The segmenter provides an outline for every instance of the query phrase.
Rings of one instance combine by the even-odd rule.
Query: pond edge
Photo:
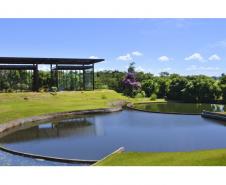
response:
[[[2,133],[16,127],[21,126],[27,123],[35,122],[40,121],[46,121],[52,119],[54,119],[66,116],[79,115],[95,114],[97,113],[101,114],[102,113],[111,113],[121,111],[123,110],[122,106],[117,106],[119,107],[108,108],[94,109],[86,110],[82,110],[70,111],[53,113],[40,115],[41,116],[35,116],[24,118],[13,120],[6,123],[1,124],[0,127],[0,133]],[[57,162],[70,163],[76,163],[93,164],[99,161],[100,160],[94,160],[74,159],[62,158],[46,156],[28,153],[21,152],[4,147],[0,145],[0,150],[4,151],[5,152],[20,156],[38,159],[40,159]]]
[[[226,121],[226,114],[220,113],[215,112],[203,111],[201,115],[202,117],[207,118],[218,120],[221,120]]]
[[[127,108],[138,111],[152,113],[166,114],[170,114],[185,115],[200,115],[203,113],[187,113],[171,112],[165,112],[155,111],[151,111],[139,109],[134,107],[135,104],[154,104],[158,102],[146,102],[144,103],[128,103],[126,106]],[[162,103],[166,103],[164,102],[159,102]]]

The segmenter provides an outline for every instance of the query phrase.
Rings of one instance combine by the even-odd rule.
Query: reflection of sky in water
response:
[[[27,152],[53,156],[84,159],[99,159],[110,153],[120,147],[125,147],[126,151],[138,151],[142,152],[155,151],[188,151],[204,149],[226,148],[226,128],[222,122],[205,119],[200,116],[194,115],[179,115],[159,114],[126,110],[121,112],[106,114],[92,115],[83,117],[66,119],[32,127],[28,129],[18,131],[3,138],[1,140],[7,147],[14,149]]]

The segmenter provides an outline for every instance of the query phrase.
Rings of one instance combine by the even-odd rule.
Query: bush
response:
[[[135,98],[143,98],[143,95],[141,93],[137,93],[139,94],[136,94]]]
[[[8,93],[12,93],[13,91],[14,90],[10,88],[8,89],[7,90]]]
[[[150,97],[150,100],[153,101],[157,99],[157,95],[156,94],[152,94]]]
[[[101,95],[101,99],[107,99],[107,96],[105,95]]]
[[[41,93],[45,92],[45,89],[44,88],[40,88],[39,87],[38,92],[42,92]]]
[[[28,100],[29,98],[28,97],[24,97],[24,100]]]
[[[20,83],[20,89],[23,90],[28,90],[29,88],[30,87],[26,84],[22,83],[21,85]]]
[[[57,92],[58,88],[57,90],[57,87],[53,86],[52,88],[51,86],[51,92]]]
[[[136,93],[138,94],[134,97],[139,98],[144,98],[145,96],[145,92],[143,91],[139,92],[141,93]]]
[[[146,96],[145,91],[141,91],[141,94],[144,98]]]

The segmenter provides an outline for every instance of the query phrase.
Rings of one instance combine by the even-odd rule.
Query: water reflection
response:
[[[93,118],[72,118],[74,119],[69,119],[58,121],[51,122],[34,126],[30,126],[30,128],[23,129],[18,131],[16,131],[12,134],[9,134],[0,139],[3,144],[4,143],[10,143],[28,141],[39,139],[57,138],[69,137],[73,135],[82,136],[92,135],[96,135],[96,128],[94,124],[93,123]]]
[[[147,111],[158,112],[166,112],[177,113],[200,114],[203,110],[215,112],[224,112],[225,110],[225,105],[217,104],[200,104],[186,103],[182,103],[169,102],[165,103],[157,103],[141,104],[137,104],[136,103],[135,108]]]
[[[20,127],[2,138],[0,140],[3,144],[12,149],[37,154],[61,157],[88,159],[99,159],[107,155],[118,148],[124,146],[127,151],[149,152],[180,151],[186,151],[221,148],[226,148],[226,128],[223,122],[204,119],[198,115],[184,115],[162,114],[142,112],[138,111],[126,110],[121,112],[70,118],[56,121],[52,121],[41,124],[33,124]]]

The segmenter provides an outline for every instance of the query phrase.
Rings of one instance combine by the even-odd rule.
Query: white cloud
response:
[[[186,61],[192,60],[203,61],[204,60],[201,54],[199,53],[193,53],[192,55],[185,58]]]
[[[142,53],[138,51],[135,51],[131,53],[132,55],[137,56],[142,56],[143,54]]]
[[[190,67],[186,68],[186,70],[191,71],[217,71],[221,69],[218,67],[207,67],[201,66],[199,67],[195,65],[191,65]]]
[[[144,72],[145,71],[144,68],[143,68],[140,66],[139,66],[134,69],[139,72]]]
[[[117,60],[126,61],[130,61],[134,58],[131,57],[131,54],[128,53],[128,54],[120,56],[117,57]]]
[[[160,56],[158,59],[159,61],[166,62],[171,60],[169,57],[165,56]]]
[[[220,58],[217,54],[215,54],[211,55],[208,59],[208,60],[213,61],[220,61],[221,60],[221,56]]]
[[[99,59],[99,57],[95,56],[91,56],[88,58],[93,59]]]

